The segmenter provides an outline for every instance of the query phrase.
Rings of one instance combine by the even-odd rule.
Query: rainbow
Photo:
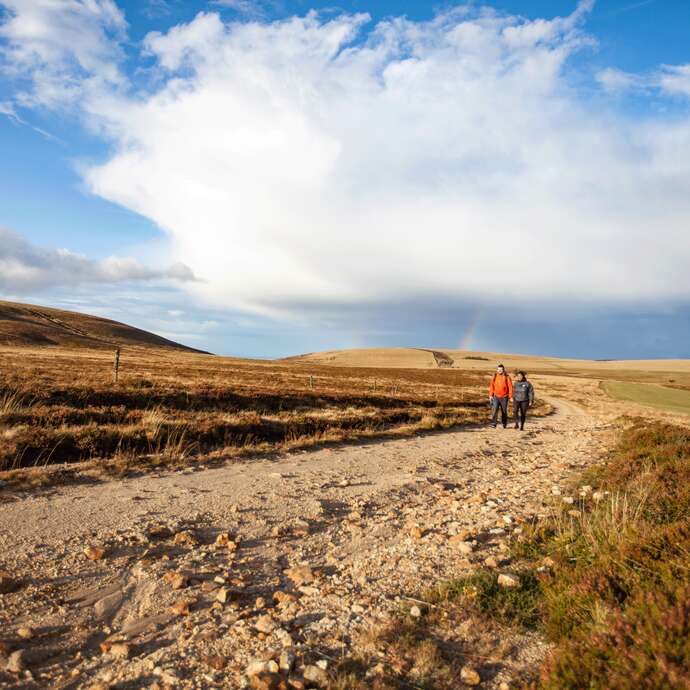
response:
[[[468,325],[460,341],[459,346],[459,350],[474,350],[475,337],[482,314],[482,310],[478,310],[470,320]]]

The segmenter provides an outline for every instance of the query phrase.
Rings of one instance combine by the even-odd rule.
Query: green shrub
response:
[[[497,573],[482,570],[460,579],[441,585],[426,593],[426,598],[432,603],[443,601],[462,601],[466,608],[476,613],[487,614],[496,619],[509,624],[516,624],[532,630],[539,626],[541,617],[539,608],[542,597],[540,583],[535,573],[529,570],[518,575],[520,579],[520,588],[507,588],[499,586]]]

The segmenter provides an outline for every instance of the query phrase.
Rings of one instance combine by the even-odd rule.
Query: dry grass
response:
[[[132,347],[123,349],[119,383],[112,382],[112,352],[57,348],[0,348],[0,470],[5,472],[3,479],[40,482],[45,474],[27,471],[90,461],[89,471],[117,475],[153,467],[218,461],[243,455],[311,447],[315,445],[386,436],[401,436],[485,420],[484,376],[464,372],[441,370],[338,368],[223,358],[200,354]],[[534,412],[544,415],[549,409],[544,404]]]
[[[329,690],[444,690],[466,687],[460,678],[463,666],[479,667],[484,662],[495,659],[507,650],[496,644],[496,630],[490,626],[482,625],[459,606],[450,604],[443,608],[429,608],[420,618],[413,618],[407,614],[401,613],[387,622],[371,628],[357,640],[357,653],[341,660],[336,669]]]
[[[690,360],[588,360],[564,359],[529,355],[453,350],[435,350],[416,348],[380,348],[334,351],[308,354],[293,358],[289,361],[330,366],[396,368],[401,367],[434,368],[439,365],[439,358],[443,359],[443,366],[475,375],[484,375],[492,370],[497,362],[504,363],[509,372],[524,370],[530,375],[549,376],[551,380],[562,379],[572,395],[572,379],[581,379],[627,383],[650,383],[672,388],[690,390]]]

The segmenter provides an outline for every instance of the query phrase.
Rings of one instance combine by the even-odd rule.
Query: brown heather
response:
[[[584,513],[584,518],[566,526],[555,520],[553,536],[537,539],[539,551],[551,554],[556,561],[554,577],[543,584],[545,629],[558,645],[542,671],[540,686],[551,690],[563,688],[616,688],[622,690],[672,688],[690,688],[690,430],[662,423],[648,424],[640,422],[627,430],[608,463],[593,470],[587,478],[594,485],[611,492],[608,498]]]
[[[59,468],[64,476],[65,464],[89,462],[92,470],[115,475],[159,466],[217,461],[242,455],[305,448],[319,444],[387,436],[393,437],[477,422],[486,417],[482,376],[465,371],[399,369],[393,370],[329,367],[290,362],[267,362],[216,357],[177,350],[127,347],[122,350],[119,383],[112,383],[112,352],[105,350],[2,347],[0,363],[0,467],[5,479],[40,481],[35,471],[27,475],[27,468]]]

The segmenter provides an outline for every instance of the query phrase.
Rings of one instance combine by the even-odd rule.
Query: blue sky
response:
[[[497,0],[464,4],[353,0],[341,3],[235,0],[221,2],[66,0],[60,5],[34,0],[0,0],[0,296],[103,314],[218,353],[268,357],[339,347],[398,345],[486,349],[596,358],[690,356],[690,279],[685,268],[690,257],[690,3],[679,0],[600,0],[595,3],[558,0]]]

